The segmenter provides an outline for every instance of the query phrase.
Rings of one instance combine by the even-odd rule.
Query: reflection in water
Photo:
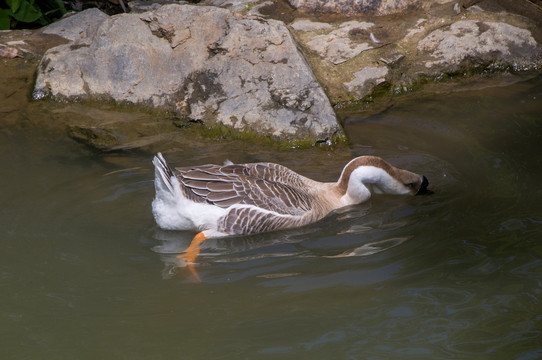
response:
[[[189,246],[195,233],[187,231],[172,231],[155,228],[151,237],[159,243],[151,248],[159,254],[164,266],[162,273],[163,279],[171,278],[179,273],[179,268],[188,268],[189,272],[200,280],[197,271],[198,267],[214,263],[232,263],[279,257],[289,257],[304,258],[311,257],[336,258],[372,255],[396,247],[413,237],[411,236],[387,237],[390,233],[399,232],[413,222],[412,211],[406,211],[398,196],[375,196],[375,201],[383,200],[390,208],[383,204],[371,214],[371,202],[339,209],[335,211],[320,222],[300,228],[242,236],[234,236],[208,239],[201,243],[197,264],[188,263],[179,257]],[[385,221],[384,213],[392,213],[400,207],[403,214],[389,222]],[[349,234],[351,238],[347,243],[341,244],[336,237],[342,234]],[[315,239],[321,238],[323,233],[325,237],[317,245],[305,248],[304,243],[313,244]]]
[[[370,243],[365,244],[352,250],[349,250],[338,255],[327,257],[334,258],[346,257],[359,256],[367,256],[375,254],[384,251],[388,249],[399,245],[410,239],[412,237],[396,237],[398,238],[393,238],[375,241]]]
[[[162,272],[163,278],[169,278],[178,273],[178,268],[190,267],[192,272],[197,271],[197,267],[214,262],[239,262],[269,257],[300,255],[295,253],[278,252],[272,253],[267,251],[260,253],[256,250],[266,247],[271,247],[274,245],[300,242],[300,239],[292,239],[288,233],[282,232],[276,232],[269,234],[258,234],[247,236],[242,236],[219,238],[213,238],[205,240],[200,246],[201,251],[198,258],[198,264],[193,268],[181,258],[176,256],[187,249],[195,233],[183,231],[169,231],[156,229],[153,235],[154,239],[160,242],[151,249],[160,254],[160,258],[164,264],[164,269]]]
[[[276,245],[293,244],[305,241],[299,235],[292,237],[287,234],[283,235],[270,237],[269,235],[251,236],[223,239],[209,239],[205,241],[198,259],[199,265],[211,263],[226,262],[242,262],[273,257],[319,257],[320,255],[309,250],[302,250],[296,249],[292,251],[269,250],[261,251],[262,248]],[[187,249],[190,239],[182,234],[176,234],[170,231],[166,236],[155,234],[155,239],[160,240],[160,245],[153,246],[152,250],[160,254],[160,258],[164,265],[162,273],[163,278],[168,279],[179,273],[178,269],[192,266],[177,255]],[[335,258],[359,256],[367,256],[381,252],[399,245],[412,237],[396,237],[368,242],[356,248],[350,249],[336,255],[321,255],[325,258]],[[190,268],[191,272],[197,272],[197,268]],[[267,274],[268,278],[275,277]]]

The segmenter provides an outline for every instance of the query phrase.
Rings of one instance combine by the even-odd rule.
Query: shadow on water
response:
[[[540,357],[542,276],[542,190],[539,183],[542,178],[542,78],[506,87],[408,99],[377,115],[348,117],[345,123],[351,146],[333,151],[307,150],[279,151],[236,141],[183,138],[182,130],[176,139],[136,151],[102,154],[92,152],[48,127],[38,128],[39,120],[63,121],[65,115],[85,113],[83,104],[30,103],[0,95],[0,200],[0,278],[3,294],[0,299],[0,354],[7,359],[36,358],[143,358],[230,359],[253,358],[323,359],[398,358],[425,359],[458,358],[534,359]],[[317,223],[302,228],[257,235],[206,240],[196,266],[203,283],[192,284],[191,274],[177,264],[175,255],[187,246],[195,233],[158,230],[150,212],[154,194],[152,156],[157,151],[167,152],[171,165],[182,166],[205,163],[271,161],[281,163],[315,180],[334,181],[351,157],[367,154],[379,155],[395,165],[426,175],[435,194],[415,197],[375,196],[367,203],[339,210]],[[114,116],[115,111],[99,113]]]

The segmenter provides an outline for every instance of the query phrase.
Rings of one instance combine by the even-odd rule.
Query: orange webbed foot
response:
[[[208,238],[201,232],[194,237],[189,246],[185,251],[176,257],[185,261],[189,270],[190,270],[198,282],[202,282],[195,268],[195,261],[200,252],[199,245]]]

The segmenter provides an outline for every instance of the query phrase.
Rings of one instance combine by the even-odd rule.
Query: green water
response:
[[[63,132],[36,125],[37,119],[54,121],[90,110],[81,105],[29,103],[4,91],[0,97],[0,227],[0,359],[522,359],[542,359],[542,139],[542,77],[511,86],[411,99],[369,118],[348,117],[346,127],[352,146],[334,151],[308,150],[281,151],[233,141],[199,139],[180,133],[172,140],[129,152],[99,154],[67,138]],[[187,246],[194,233],[160,231],[152,219],[153,180],[152,157],[157,150],[166,153],[171,164],[182,166],[229,160],[236,162],[276,161],[317,180],[334,181],[347,161],[356,155],[371,154],[382,156],[397,166],[427,175],[434,195],[414,197],[375,196],[369,203],[336,212],[319,223],[301,229],[243,237],[211,240],[204,244],[197,270],[203,282],[197,285],[187,269],[177,267],[175,254]],[[27,93],[28,84],[18,84],[18,94]],[[352,252],[357,256],[335,257]]]

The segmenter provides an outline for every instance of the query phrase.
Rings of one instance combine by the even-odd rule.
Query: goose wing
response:
[[[283,215],[302,215],[311,209],[311,197],[308,192],[308,187],[301,176],[289,169],[281,165],[268,163],[253,163],[255,164],[213,165],[208,165],[186,168],[178,168],[178,178],[185,196],[192,201],[208,203],[225,208],[235,205],[251,205],[256,208],[274,212]]]

